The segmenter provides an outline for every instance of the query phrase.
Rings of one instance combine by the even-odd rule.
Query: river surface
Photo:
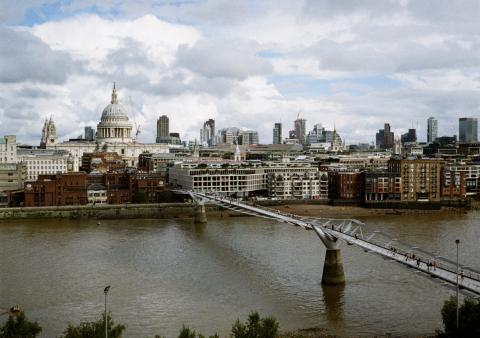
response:
[[[114,320],[127,326],[124,337],[152,337],[157,334],[176,338],[183,323],[205,335],[217,332],[226,337],[237,317],[244,321],[251,311],[256,310],[263,316],[272,315],[279,320],[282,330],[316,327],[326,328],[333,334],[364,336],[389,333],[406,336],[429,334],[442,327],[440,312],[443,303],[454,291],[397,263],[390,262],[352,246],[342,245],[347,284],[343,287],[324,287],[320,284],[325,249],[313,232],[273,221],[250,217],[210,218],[207,227],[194,226],[190,220],[102,220],[99,226],[96,220],[26,220],[0,223],[0,306],[4,308],[18,304],[24,309],[29,319],[38,321],[43,328],[42,337],[59,337],[68,324],[99,318],[104,306],[103,288],[111,284],[108,305]],[[403,241],[447,257],[455,258],[455,239],[460,239],[460,262],[480,269],[480,212],[471,212],[467,214],[380,215],[360,218],[365,222]]]

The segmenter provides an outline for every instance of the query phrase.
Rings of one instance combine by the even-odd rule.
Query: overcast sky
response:
[[[426,119],[433,115],[439,119],[439,135],[458,135],[458,118],[464,116],[478,117],[480,105],[480,1],[422,0],[242,1],[221,0],[207,1],[174,0],[156,1],[137,0],[27,1],[0,0],[0,135],[16,134],[20,142],[35,144],[39,143],[43,120],[53,115],[60,141],[78,136],[86,125],[97,127],[103,108],[109,103],[113,80],[117,83],[120,101],[129,113],[130,120],[141,125],[141,142],[154,142],[156,119],[163,114],[169,115],[171,132],[180,132],[183,139],[197,139],[203,121],[214,117],[217,129],[232,126],[258,130],[262,143],[271,143],[273,123],[284,123],[284,137],[298,114],[307,120],[307,130],[318,122],[329,128],[334,126],[347,143],[371,142],[384,122],[389,122],[396,134],[414,126],[421,141],[426,139]]]

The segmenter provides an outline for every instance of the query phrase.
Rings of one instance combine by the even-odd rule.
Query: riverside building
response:
[[[169,169],[169,183],[174,186],[189,190],[200,192],[217,192],[225,195],[248,196],[252,194],[266,195],[272,198],[285,199],[319,199],[328,197],[328,178],[326,173],[320,173],[317,166],[309,164],[280,163],[272,162],[262,164],[265,166],[243,165],[232,166],[227,162],[213,164],[199,163],[185,163],[177,165]]]

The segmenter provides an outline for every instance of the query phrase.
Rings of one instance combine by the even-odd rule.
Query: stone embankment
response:
[[[46,207],[32,207],[0,208],[0,220],[19,219],[34,219],[57,218],[85,218],[104,219],[127,218],[175,218],[192,217],[193,213],[193,205],[188,203],[161,203],[159,204],[133,204],[111,205],[94,205]],[[219,208],[215,206],[207,206],[207,211],[215,211]]]

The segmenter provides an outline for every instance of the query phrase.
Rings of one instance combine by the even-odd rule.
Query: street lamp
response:
[[[456,327],[458,333],[459,325],[459,246],[460,240],[456,239],[455,241],[456,245]]]
[[[108,338],[108,331],[107,314],[107,295],[110,288],[110,286],[106,286],[104,290],[105,300],[105,310],[104,314],[105,326],[105,338]]]

